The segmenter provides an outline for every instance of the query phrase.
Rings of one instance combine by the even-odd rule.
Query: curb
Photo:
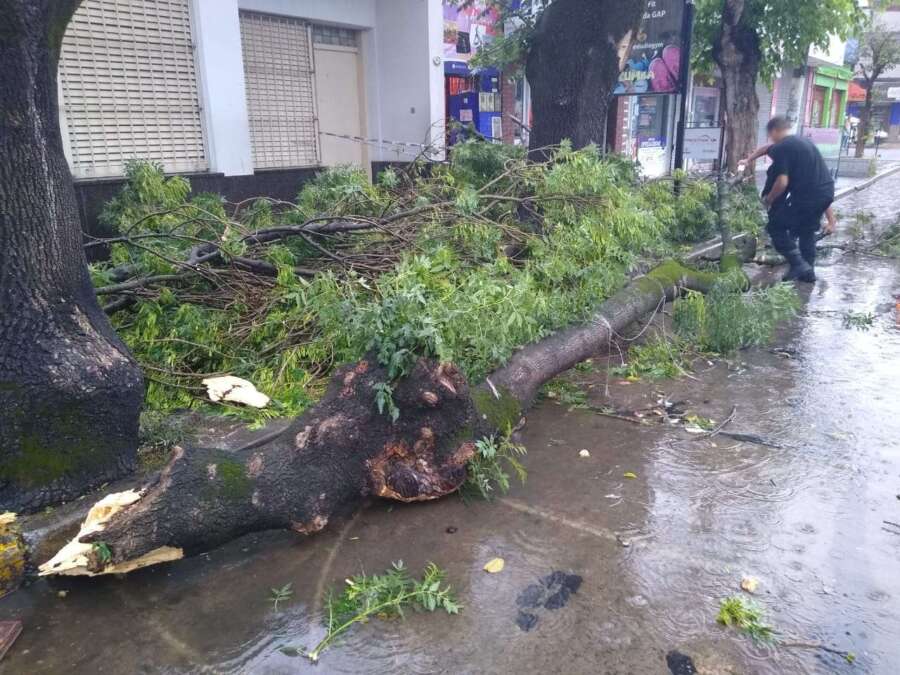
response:
[[[861,183],[842,190],[836,193],[833,201],[837,201],[851,195],[866,189],[883,179],[900,172],[900,163],[891,168]]]

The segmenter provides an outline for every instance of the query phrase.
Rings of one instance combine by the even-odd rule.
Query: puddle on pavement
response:
[[[638,426],[545,402],[531,412],[520,439],[528,446],[529,481],[496,502],[466,505],[454,498],[423,505],[372,504],[352,519],[308,540],[278,532],[250,536],[202,556],[117,579],[40,581],[0,602],[0,618],[22,618],[26,629],[0,667],[1,673],[111,672],[322,673],[667,673],[666,656],[675,649],[704,673],[889,673],[900,663],[900,537],[882,521],[900,522],[900,396],[900,334],[889,302],[900,289],[900,275],[893,262],[849,259],[822,268],[822,282],[810,293],[804,315],[783,331],[779,344],[795,357],[754,349],[691,379],[611,387],[615,404],[636,408],[655,403],[660,392],[674,399],[688,399],[699,413],[720,420],[737,405],[732,430],[778,440],[781,450],[720,438],[697,441],[677,429]],[[410,614],[405,622],[376,620],[352,631],[315,666],[278,648],[312,646],[322,637],[321,597],[350,574],[381,571],[400,558],[415,572],[431,560],[444,567],[465,608],[460,616]],[[771,624],[784,634],[854,652],[855,665],[820,651],[759,646],[715,623],[720,598],[736,593],[743,574],[760,578],[759,599]],[[845,330],[840,319],[844,310],[870,311],[886,306],[869,331]],[[271,588],[292,583],[295,595],[275,614],[267,599]],[[604,376],[580,374],[596,403],[603,402]],[[507,562],[501,574],[485,574],[482,566],[497,555]],[[535,621],[524,631],[518,614],[533,600]]]

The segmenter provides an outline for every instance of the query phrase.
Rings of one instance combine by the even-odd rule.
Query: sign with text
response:
[[[683,27],[685,0],[649,0],[641,25],[636,36],[628,36],[620,46],[619,55],[621,67],[618,84],[613,92],[617,95],[650,94],[673,94],[679,91],[681,83],[681,55],[684,44]]]
[[[718,160],[721,142],[722,130],[719,126],[709,128],[685,128],[684,158],[698,162],[708,163]]]

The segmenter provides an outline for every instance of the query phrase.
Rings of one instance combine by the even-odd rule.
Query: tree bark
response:
[[[132,470],[136,458],[138,416],[144,392],[141,371],[114,333],[97,302],[86,267],[72,179],[63,152],[57,109],[57,65],[64,30],[81,0],[0,0],[0,199],[0,510],[35,510],[47,504],[72,497]]]
[[[870,130],[872,115],[873,104],[874,82],[867,82],[866,96],[863,108],[860,112],[860,120],[857,130],[857,137],[855,151],[855,158],[863,158]]]
[[[755,26],[746,25],[744,14],[744,0],[724,0],[721,28],[713,46],[713,58],[722,73],[726,116],[726,142],[727,164],[729,171],[734,172],[740,160],[750,154],[756,147],[758,127],[759,102],[756,91],[761,55],[759,40]]]
[[[409,502],[436,499],[457,490],[466,479],[466,464],[474,452],[476,439],[513,428],[545,382],[608,347],[613,335],[686,288],[705,292],[716,278],[716,273],[698,272],[671,261],[637,279],[601,305],[592,320],[523,348],[482,384],[471,389],[455,367],[422,359],[409,376],[395,385],[393,399],[401,413],[397,423],[378,411],[376,400],[379,385],[387,382],[387,372],[372,357],[337,371],[323,400],[295,421],[287,430],[260,446],[233,453],[208,448],[176,449],[166,468],[127,505],[94,532],[81,534],[85,558],[80,562],[63,551],[41,567],[41,573],[117,573],[210,548],[252,531],[284,527],[307,535],[324,528],[330,518],[355,510],[368,495]]]
[[[647,4],[645,0],[556,0],[541,12],[526,60],[526,75],[531,87],[533,121],[530,139],[531,152],[541,156],[541,149],[558,144],[568,138],[577,149],[592,144],[603,145],[609,105],[622,65],[619,50],[630,45],[638,29]]]

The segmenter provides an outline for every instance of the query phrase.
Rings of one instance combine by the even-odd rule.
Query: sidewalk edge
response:
[[[852,186],[839,191],[835,195],[834,202],[866,189],[883,179],[900,172],[900,162],[898,164],[889,169],[878,174],[857,185]]]

